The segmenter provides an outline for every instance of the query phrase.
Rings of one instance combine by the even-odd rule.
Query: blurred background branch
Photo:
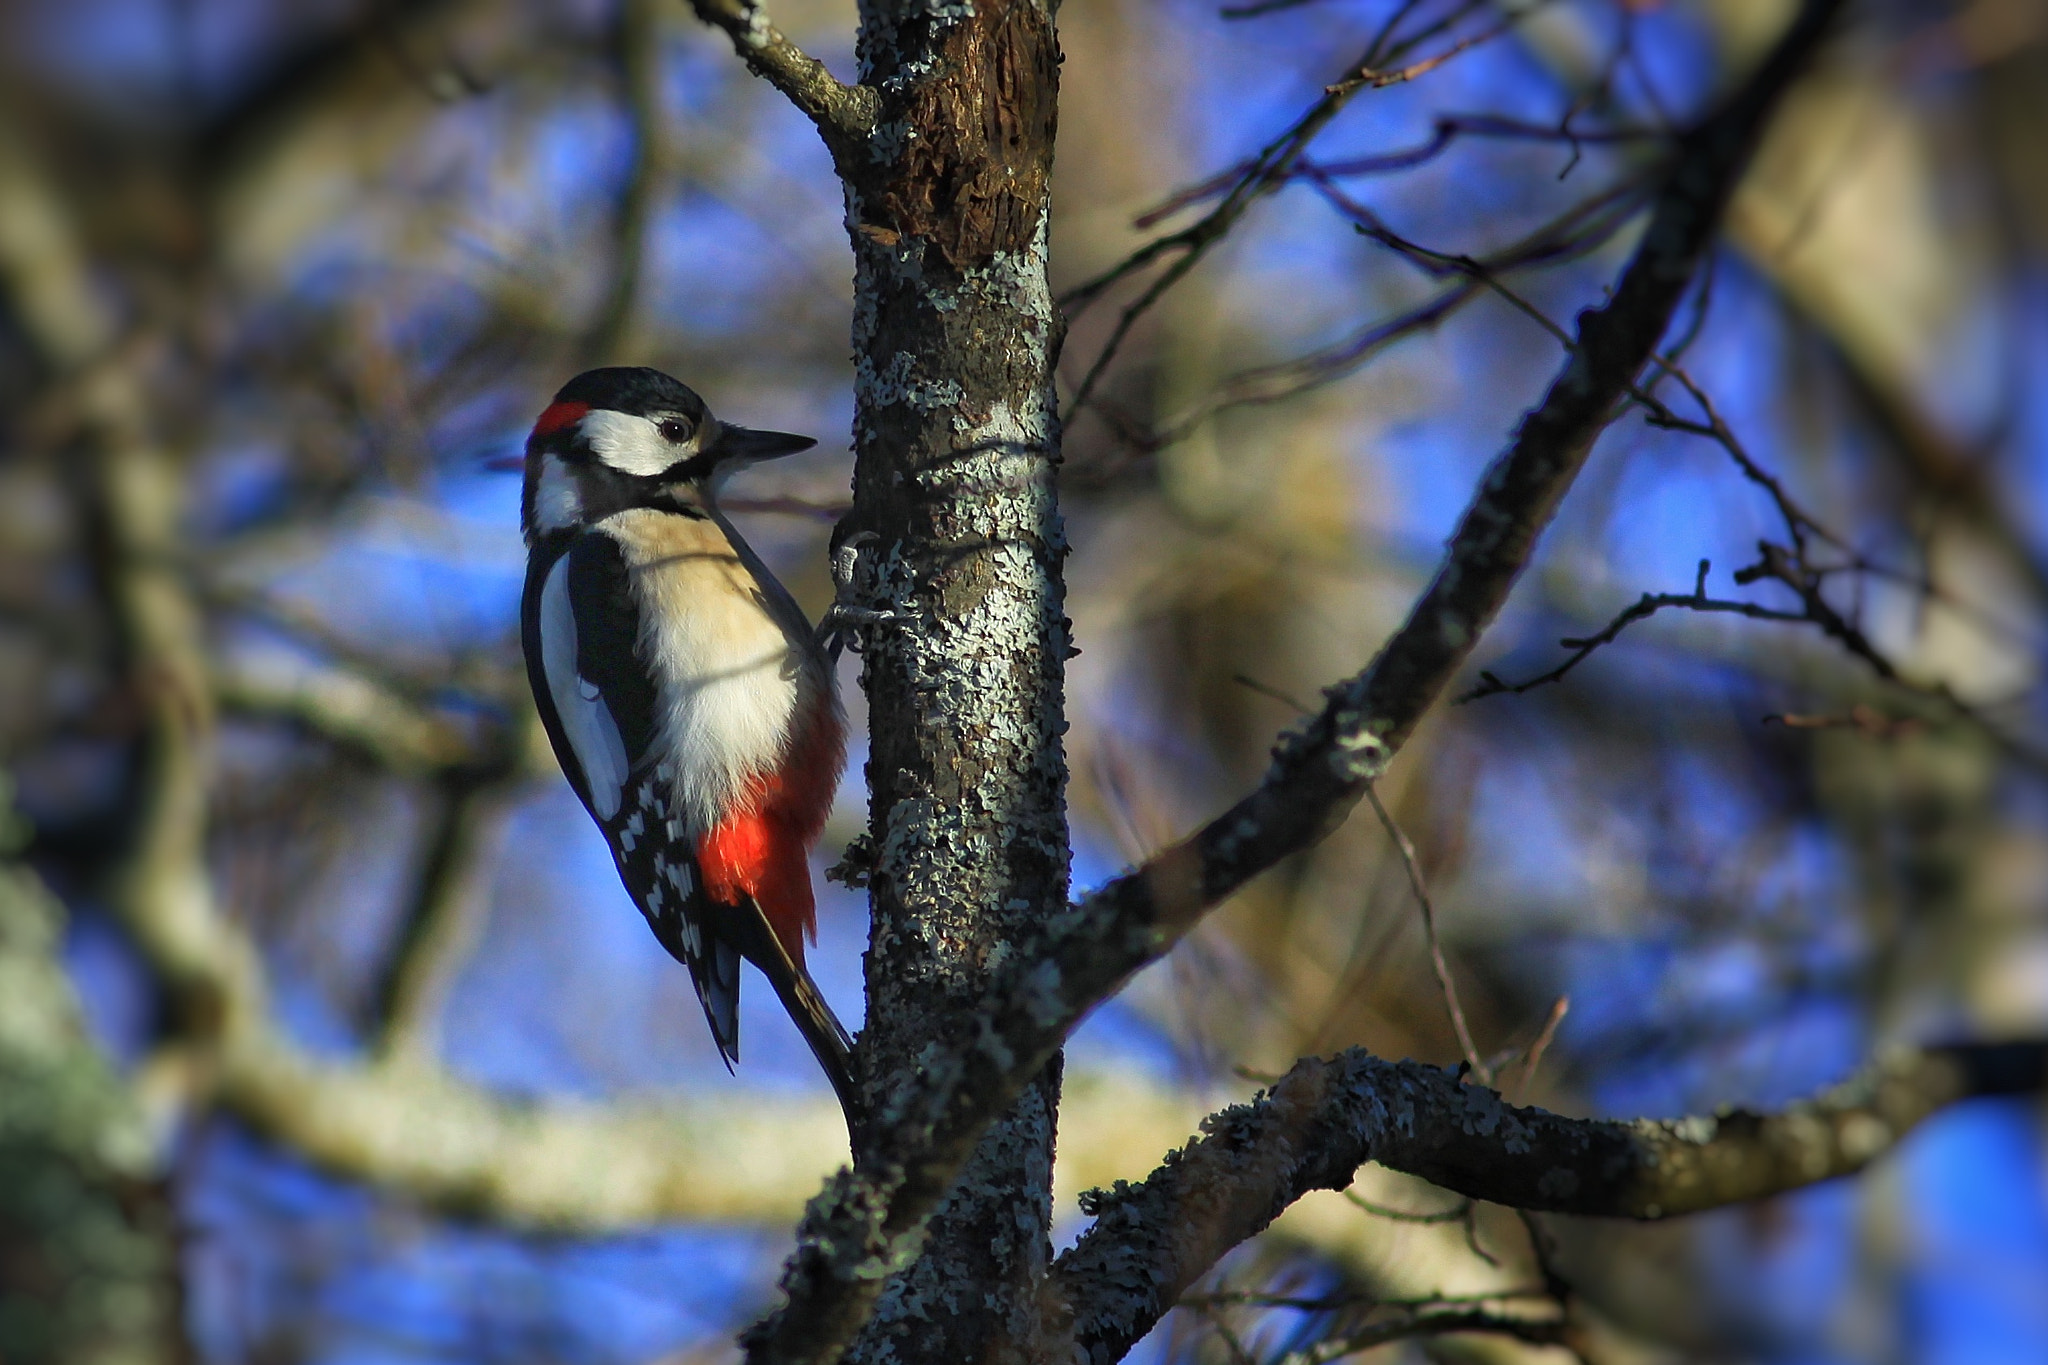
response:
[[[0,1318],[0,1349],[10,1359],[175,1362],[186,1358],[175,1216],[136,1097],[89,1039],[74,988],[61,963],[64,912],[32,873],[13,861],[11,849],[0,871],[0,1059],[0,1263],[7,1266],[8,1309]],[[21,837],[10,804],[3,814],[8,842]]]

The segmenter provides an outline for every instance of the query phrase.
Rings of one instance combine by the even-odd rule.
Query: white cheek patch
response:
[[[545,533],[574,527],[581,524],[583,507],[573,476],[557,456],[543,455],[534,495],[534,519],[537,530]]]
[[[608,410],[592,411],[580,420],[580,428],[586,443],[599,460],[622,473],[642,477],[655,477],[666,471],[682,454],[663,437],[655,424],[646,418]]]
[[[577,631],[567,586],[569,555],[557,558],[544,583],[539,608],[542,663],[551,696],[597,817],[607,821],[617,814],[630,767],[619,728],[596,689],[576,673]]]

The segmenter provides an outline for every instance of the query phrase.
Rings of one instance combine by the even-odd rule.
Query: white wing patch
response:
[[[550,532],[575,527],[582,519],[582,503],[572,475],[557,455],[543,453],[534,495],[534,522],[540,532]]]
[[[618,726],[595,688],[576,673],[577,630],[567,585],[570,555],[562,554],[553,564],[543,585],[539,610],[543,670],[565,735],[579,765],[595,815],[607,822],[619,812],[630,764]]]

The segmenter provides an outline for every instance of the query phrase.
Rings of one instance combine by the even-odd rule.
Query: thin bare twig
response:
[[[633,152],[615,212],[609,287],[584,341],[583,350],[587,364],[615,363],[632,349],[639,318],[640,287],[647,231],[664,166],[666,118],[661,106],[661,68],[657,8],[664,0],[622,0],[614,26],[613,55],[619,74],[621,103],[631,129]]]
[[[1640,386],[1630,399],[1645,410],[1645,421],[1651,425],[1712,440],[1727,453],[1746,479],[1765,491],[1785,524],[1797,562],[1822,578],[1839,573],[1866,575],[1905,585],[1925,599],[1936,601],[1994,635],[2010,638],[2024,633],[1985,608],[1956,597],[1925,572],[1905,572],[1873,560],[1855,550],[1846,538],[1828,528],[1790,496],[1782,481],[1750,453],[1714,405],[1706,390],[1667,353],[1653,357],[1653,364],[1679,384],[1700,408],[1702,420],[1681,418],[1654,396],[1650,385]],[[1822,542],[1842,557],[1839,563],[1815,565],[1809,561],[1809,538]]]
[[[1288,706],[1302,716],[1314,715],[1313,709],[1288,693],[1243,673],[1232,674],[1232,681],[1252,691]]]
[[[1378,793],[1376,783],[1368,783],[1365,790],[1365,796],[1400,856],[1411,889],[1421,913],[1429,954],[1450,1020],[1468,1067],[1484,1084],[1492,1084],[1492,1073],[1480,1056],[1465,1017],[1438,935],[1433,905],[1420,871],[1414,846],[1388,810]]]
[[[1458,40],[1442,51],[1420,60],[1398,68],[1375,70],[1368,66],[1362,66],[1356,74],[1372,89],[1380,89],[1409,82],[1438,69],[1462,54],[1505,35],[1529,14],[1542,7],[1548,0],[1537,0],[1523,9],[1512,12],[1492,27]],[[1448,27],[1454,20],[1445,20],[1444,27]]]
[[[481,782],[459,777],[443,780],[433,796],[438,806],[425,841],[411,899],[373,994],[373,1044],[378,1058],[420,1060],[436,1054],[438,1013],[481,929],[485,870],[503,782]]]
[[[1383,1297],[1360,1293],[1344,1293],[1311,1297],[1242,1290],[1221,1290],[1183,1296],[1177,1306],[1196,1307],[1229,1305],[1279,1308],[1314,1313],[1350,1311],[1378,1308],[1421,1310],[1443,1307],[1471,1306],[1547,1297],[1547,1292],[1540,1285],[1453,1295],[1436,1294],[1411,1297]]]
[[[1436,116],[1428,140],[1396,151],[1331,161],[1301,157],[1292,173],[1297,179],[1313,175],[1335,180],[1410,170],[1437,159],[1464,137],[1473,137],[1611,145],[1621,145],[1669,138],[1668,132],[1652,129],[1621,128],[1592,131],[1567,131],[1560,128],[1492,114],[1447,114]],[[1255,160],[1247,160],[1170,196],[1134,219],[1135,228],[1149,229],[1179,211],[1222,194],[1256,166]]]
[[[1654,355],[1651,362],[1680,385],[1702,411],[1705,421],[1691,421],[1678,416],[1641,386],[1630,397],[1646,409],[1646,421],[1654,426],[1710,438],[1725,450],[1747,480],[1764,490],[1783,520],[1796,547],[1804,554],[1808,534],[1846,553],[1853,553],[1844,538],[1829,530],[1795,501],[1778,478],[1753,457],[1722,417],[1704,388],[1667,354]]]
[[[1667,609],[1682,609],[1700,612],[1737,614],[1754,619],[1803,624],[1811,619],[1807,613],[1785,611],[1747,602],[1712,598],[1705,594],[1705,581],[1710,568],[1710,560],[1701,559],[1694,591],[1689,594],[1645,594],[1617,615],[1600,631],[1588,637],[1565,637],[1558,643],[1574,652],[1555,669],[1518,683],[1507,683],[1490,671],[1480,671],[1481,684],[1456,698],[1457,705],[1502,693],[1520,694],[1561,680],[1596,650],[1615,641],[1627,627]]]
[[[1553,1004],[1537,1036],[1528,1049],[1513,1094],[1518,1100],[1527,1096],[1532,1086],[1541,1063],[1569,1011],[1570,1005],[1569,996],[1560,995]]]
[[[1152,454],[1180,440],[1221,411],[1240,406],[1281,402],[1353,372],[1402,339],[1434,328],[1472,300],[1495,272],[1573,259],[1609,240],[1635,214],[1646,180],[1634,175],[1579,203],[1514,244],[1473,265],[1462,280],[1392,318],[1378,320],[1341,341],[1287,361],[1251,368],[1228,378],[1204,398],[1163,425],[1147,429],[1125,418],[1098,398],[1097,408],[1123,442]],[[1348,213],[1370,216],[1314,171],[1301,173]]]
[[[1260,0],[1259,3],[1240,6],[1224,6],[1219,11],[1219,16],[1227,20],[1238,20],[1259,17],[1284,10],[1306,6],[1316,0]]]
[[[1460,703],[1503,692],[1521,692],[1559,679],[1593,650],[1609,642],[1628,625],[1667,607],[1739,614],[1756,619],[1812,623],[1888,682],[1933,700],[1981,730],[2008,755],[2037,770],[2048,771],[2048,757],[1991,722],[1982,709],[1956,696],[1946,685],[1914,683],[1872,642],[1862,628],[1827,600],[1822,589],[1830,575],[1853,573],[1902,581],[1995,630],[2000,623],[1954,599],[1924,575],[1905,574],[1869,560],[1803,508],[1772,472],[1750,454],[1703,389],[1670,355],[1653,353],[1649,362],[1681,385],[1704,413],[1704,420],[1681,418],[1641,383],[1627,385],[1627,401],[1643,408],[1651,425],[1712,439],[1726,451],[1745,478],[1766,492],[1785,525],[1791,548],[1760,541],[1758,562],[1735,572],[1736,583],[1744,585],[1770,578],[1793,590],[1803,610],[1787,612],[1746,603],[1704,597],[1705,560],[1693,595],[1645,594],[1597,636],[1560,642],[1578,651],[1557,669],[1521,684],[1508,685],[1490,672],[1481,672],[1481,685],[1457,699]],[[1477,278],[1574,352],[1578,345],[1560,326],[1473,257],[1439,252],[1399,237],[1362,207],[1343,202],[1360,217],[1358,230],[1426,265]],[[1824,543],[1844,557],[1841,563],[1814,565],[1808,557],[1813,542]]]
[[[1450,50],[1406,67],[1388,68],[1386,64],[1459,23],[1481,7],[1481,0],[1465,0],[1440,20],[1396,42],[1392,31],[1415,6],[1403,4],[1383,25],[1359,61],[1342,78],[1325,87],[1321,98],[1277,138],[1267,144],[1235,181],[1216,208],[1192,225],[1148,243],[1108,270],[1063,295],[1060,301],[1070,321],[1116,283],[1170,256],[1174,258],[1161,275],[1125,308],[1077,386],[1066,412],[1070,417],[1088,404],[1103,374],[1140,318],[1220,241],[1255,203],[1286,183],[1313,140],[1358,93],[1415,78],[1479,44],[1499,37],[1550,0],[1535,0],[1484,32],[1459,41]]]
[[[1468,1217],[1472,1208],[1472,1200],[1462,1199],[1449,1209],[1435,1212],[1413,1212],[1387,1207],[1366,1199],[1349,1188],[1341,1192],[1346,1201],[1375,1216],[1396,1222],[1419,1225],[1434,1225],[1460,1221]]]

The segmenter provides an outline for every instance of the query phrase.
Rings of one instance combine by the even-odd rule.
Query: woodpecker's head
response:
[[[724,478],[740,467],[813,447],[814,438],[733,426],[716,420],[696,393],[664,373],[645,367],[613,367],[588,370],[566,384],[540,416],[527,442],[522,517],[529,544],[553,532],[587,526],[626,508],[639,506],[685,511],[707,507]]]

